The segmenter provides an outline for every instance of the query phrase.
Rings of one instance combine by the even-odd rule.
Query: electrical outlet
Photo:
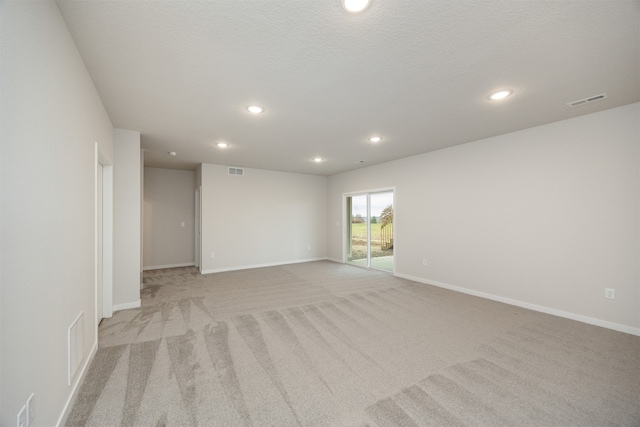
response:
[[[427,259],[423,259],[422,261],[422,265],[425,266],[427,265]]]
[[[309,250],[311,250],[311,246],[309,245],[307,246],[307,250],[311,251]]]
[[[215,258],[215,253],[213,252],[211,252],[211,257],[212,259]]]
[[[609,288],[605,288],[605,298],[610,299],[615,299],[615,289]]]
[[[35,408],[34,397],[34,393],[32,393],[28,399],[26,405],[26,414],[27,412],[26,421],[26,426],[28,427],[32,423],[35,416]]]
[[[27,415],[26,406],[23,406],[19,412],[17,416],[17,427],[27,427]]]

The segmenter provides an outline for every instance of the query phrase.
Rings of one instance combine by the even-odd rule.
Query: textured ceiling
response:
[[[147,166],[192,169],[199,163],[206,163],[328,175],[640,101],[640,2],[623,0],[535,1],[480,1],[372,0],[369,8],[361,14],[346,14],[338,0],[79,1],[63,0],[57,2],[115,127],[140,131]],[[572,108],[565,103],[607,92],[608,99]],[[515,94],[500,103],[486,99],[493,90],[511,88]],[[243,109],[254,102],[267,110],[256,117]],[[366,139],[376,133],[384,140],[374,145]],[[226,150],[214,146],[219,140],[231,144]],[[321,155],[326,161],[316,164],[311,159]],[[176,157],[167,156],[167,151],[177,151]]]

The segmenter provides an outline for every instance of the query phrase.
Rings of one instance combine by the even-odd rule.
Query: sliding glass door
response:
[[[346,197],[347,230],[346,243],[347,262],[364,267],[378,269],[393,272],[393,252],[394,248],[393,229],[393,216],[394,196],[393,191],[384,191],[359,194]]]

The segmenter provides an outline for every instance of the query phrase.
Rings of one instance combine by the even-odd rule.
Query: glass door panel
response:
[[[388,192],[370,193],[346,197],[347,217],[347,261],[359,266],[378,269],[393,272],[393,250],[394,246],[393,235],[393,191]]]
[[[369,250],[370,256],[370,260],[369,267],[393,272],[393,249],[394,245],[393,232],[393,192],[386,192],[384,193],[373,193],[369,195],[370,201],[369,205],[370,211],[370,246]]]
[[[367,195],[360,195],[347,198],[348,234],[348,242],[347,261],[366,267],[368,266],[368,229],[367,224],[368,220]]]

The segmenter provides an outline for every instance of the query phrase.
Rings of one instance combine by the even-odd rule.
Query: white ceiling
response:
[[[339,0],[78,1],[59,0],[59,6],[115,127],[140,131],[146,166],[190,169],[204,163],[328,175],[640,101],[640,2],[624,0],[530,1],[372,0],[369,8],[361,14],[345,13]],[[607,92],[606,100],[571,108],[565,103]],[[488,101],[490,92],[505,88],[515,93],[504,101]],[[257,117],[243,109],[254,102],[267,108]],[[383,141],[375,145],[366,140],[373,135],[382,135]],[[225,150],[216,147],[215,143],[223,140],[231,145]],[[311,160],[318,155],[326,160],[318,164]],[[168,156],[167,151],[177,151],[177,157]]]

